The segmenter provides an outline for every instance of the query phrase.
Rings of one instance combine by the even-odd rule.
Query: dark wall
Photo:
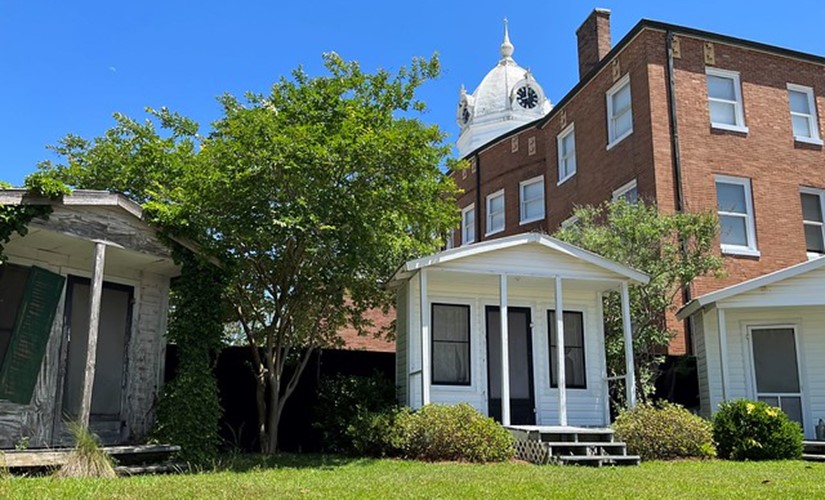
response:
[[[320,450],[319,435],[311,426],[315,419],[314,410],[319,380],[339,374],[368,376],[378,372],[394,383],[395,353],[339,350],[322,350],[315,353],[306,368],[297,387],[286,403],[279,430],[280,449],[284,451],[316,451]],[[227,449],[238,448],[245,451],[258,451],[255,393],[256,385],[252,373],[249,347],[226,347],[220,354],[214,369],[218,382],[221,403],[224,412],[220,425],[220,435]],[[166,357],[166,382],[174,377],[177,364],[176,346],[169,344]],[[291,374],[288,366],[284,373],[286,381]]]

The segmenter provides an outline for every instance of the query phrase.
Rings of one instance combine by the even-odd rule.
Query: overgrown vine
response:
[[[46,219],[52,211],[51,205],[0,205],[0,265],[4,263],[6,259],[4,252],[5,246],[11,239],[14,233],[24,236],[28,233],[28,225],[36,218]],[[26,179],[25,187],[32,194],[46,198],[55,199],[70,192],[69,188],[61,182],[39,175],[33,174]],[[0,189],[12,188],[10,184],[0,181]]]
[[[174,245],[175,259],[182,267],[180,276],[173,282],[169,325],[167,337],[168,341],[176,344],[178,364],[174,380],[167,384],[158,405],[156,425],[154,433],[156,439],[182,446],[179,458],[197,467],[208,466],[217,455],[219,422],[222,412],[219,401],[217,382],[213,372],[214,361],[222,343],[224,313],[222,308],[226,274],[222,269],[201,259],[189,251]]]

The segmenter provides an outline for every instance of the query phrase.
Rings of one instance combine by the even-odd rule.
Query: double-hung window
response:
[[[462,214],[461,233],[462,239],[461,241],[462,245],[473,243],[475,240],[475,211],[474,204],[471,204],[462,210]]]
[[[586,389],[586,371],[585,366],[583,313],[574,311],[564,311],[563,315],[564,333],[563,339],[564,345],[565,379],[565,387]],[[551,310],[548,313],[550,357],[551,388],[558,387],[556,318],[555,311]]]
[[[446,304],[432,304],[432,383],[448,385],[470,385],[470,306],[466,305]]]
[[[615,190],[612,195],[612,200],[615,201],[622,199],[631,204],[637,203],[639,199],[636,179],[635,179]]]
[[[630,79],[630,75],[628,74],[623,77],[606,93],[607,107],[608,137],[608,144],[607,149],[609,150],[633,132]]]
[[[806,247],[809,258],[821,257],[825,253],[825,225],[823,216],[825,201],[825,192],[811,189],[803,189],[801,192],[801,200]]]
[[[708,67],[706,68],[709,108],[711,127],[740,132],[748,132],[744,119],[743,103],[739,73],[737,72]]]
[[[576,161],[575,138],[574,124],[571,124],[566,128],[557,136],[558,158],[558,184],[562,183],[571,177],[576,173]]]
[[[820,138],[813,88],[787,83],[792,126],[794,139],[800,142],[804,142],[822,145],[823,141]]]
[[[544,180],[542,176],[520,182],[520,224],[523,224],[543,219],[545,215],[544,190]]]
[[[718,175],[716,179],[717,205],[720,227],[721,248],[723,253],[756,256],[760,255],[756,243],[754,215],[750,179]]]
[[[497,233],[504,230],[505,226],[505,209],[504,190],[500,190],[487,196],[486,211],[486,220],[487,224],[486,235]]]

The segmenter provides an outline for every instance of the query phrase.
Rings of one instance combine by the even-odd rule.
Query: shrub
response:
[[[803,447],[801,427],[795,422],[791,421],[783,411],[765,403],[742,399],[721,403],[713,422],[713,434],[719,456],[726,459],[739,460],[760,460],[797,459],[801,457]]]
[[[680,458],[707,458],[715,456],[711,423],[691,413],[680,405],[664,402],[659,405],[641,404],[632,409],[621,411],[613,427],[619,440],[626,442],[630,453],[639,455],[643,460],[666,460]]]
[[[396,415],[400,412],[396,405],[394,385],[378,372],[369,377],[345,375],[340,375],[322,380],[315,409],[316,421],[314,425],[321,435],[321,445],[325,451],[347,454],[381,456],[397,454],[398,447],[390,445],[393,441],[397,442],[395,427]]]
[[[430,461],[460,461],[479,462],[502,461],[512,458],[514,454],[513,440],[509,432],[491,418],[484,416],[468,404],[463,403],[453,406],[431,404],[423,407],[415,413],[402,414],[397,420],[399,428],[401,446],[406,457]]]

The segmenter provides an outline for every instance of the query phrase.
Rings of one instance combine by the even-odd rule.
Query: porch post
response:
[[[431,368],[431,344],[430,321],[430,311],[428,303],[428,291],[427,270],[422,268],[419,272],[420,288],[420,311],[421,333],[422,373],[422,405],[430,404]]]
[[[92,394],[94,382],[97,347],[99,328],[100,313],[106,245],[102,242],[96,241],[94,252],[94,264],[91,282],[88,331],[85,368],[83,376],[81,405],[79,417],[79,423],[82,428],[88,429],[90,416]]]
[[[563,426],[567,426],[566,389],[566,373],[564,335],[564,316],[563,303],[562,278],[556,275],[555,280],[555,307],[557,356],[555,362],[556,366],[559,401],[558,411],[559,413],[559,425]]]
[[[729,393],[728,354],[727,351],[727,335],[725,309],[717,308],[718,329],[719,337],[720,359],[720,364],[722,380],[722,401],[726,401]]]
[[[625,380],[626,384],[627,404],[629,408],[635,407],[636,403],[635,368],[632,333],[629,292],[629,286],[627,281],[622,281],[621,286],[621,304],[626,366],[626,375]]]
[[[500,274],[500,314],[501,346],[501,400],[502,424],[506,426],[511,423],[510,394],[509,359],[509,343],[508,320],[508,278],[506,274]]]

